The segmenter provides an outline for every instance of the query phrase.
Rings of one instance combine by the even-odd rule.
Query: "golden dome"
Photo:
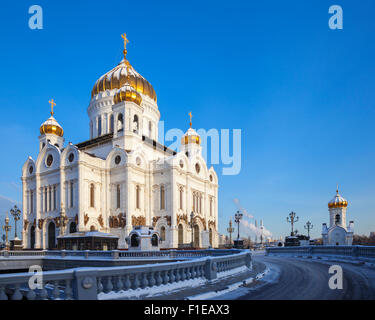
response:
[[[181,140],[181,144],[183,145],[192,144],[197,144],[199,145],[201,141],[200,137],[196,131],[190,127],[186,133],[184,135]]]
[[[129,82],[132,87],[139,93],[141,93],[151,98],[156,102],[157,100],[155,91],[150,83],[136,71],[134,69],[126,59],[123,59],[116,67],[105,74],[99,78],[96,82],[92,91],[92,97],[101,92],[108,90],[119,89],[123,87],[126,83],[128,74],[127,69],[129,69]],[[129,64],[129,67],[126,65]]]
[[[345,200],[339,193],[337,188],[335,197],[328,203],[328,208],[345,208],[348,206],[348,202],[349,201]]]
[[[123,101],[128,101],[133,102],[139,105],[141,104],[142,100],[140,93],[139,93],[128,83],[126,83],[125,86],[120,88],[117,92],[114,97],[114,104],[116,104]]]
[[[40,128],[40,133],[43,134],[54,134],[61,137],[63,136],[64,132],[62,128],[54,118],[52,115],[48,120],[43,123]]]

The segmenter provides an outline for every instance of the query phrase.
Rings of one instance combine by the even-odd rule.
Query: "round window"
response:
[[[46,163],[49,168],[52,164],[53,162],[53,157],[51,154],[47,156],[47,158]]]
[[[30,166],[29,169],[29,174],[31,175],[32,174],[34,169],[33,170],[33,166]]]
[[[200,170],[200,166],[197,162],[195,166],[195,168],[197,173],[199,174]]]
[[[121,158],[119,155],[115,157],[115,164],[117,165],[121,162]]]
[[[69,158],[68,158],[70,163],[74,161],[74,155],[72,152],[69,156]]]

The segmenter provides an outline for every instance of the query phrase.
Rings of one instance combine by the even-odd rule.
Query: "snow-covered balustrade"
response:
[[[122,258],[169,258],[173,259],[180,258],[194,258],[210,256],[219,256],[238,253],[240,251],[236,249],[215,249],[193,250],[178,250],[170,249],[172,250],[150,251],[131,251],[111,250],[107,251],[83,250],[37,250],[33,251],[29,250],[25,251],[0,251],[0,257],[25,257],[29,256],[54,257],[81,257],[85,258],[92,257],[115,259]]]
[[[203,281],[209,281],[221,277],[220,272],[224,273],[237,268],[246,267],[251,269],[251,255],[250,251],[232,250],[200,250],[206,252],[206,257],[200,257],[190,252],[190,259],[173,262],[121,267],[79,268],[56,271],[41,272],[41,279],[42,287],[34,289],[29,285],[30,278],[34,275],[29,273],[7,274],[0,275],[0,300],[12,299],[19,300],[24,297],[31,300],[38,299],[98,299],[98,295],[113,293],[125,292],[130,289],[135,290],[176,283],[181,288],[185,280],[199,279]],[[174,254],[178,255],[181,251],[175,251]],[[191,282],[187,281],[186,286]]]
[[[375,259],[375,246],[356,246],[315,246],[293,247],[272,247],[266,248],[266,255],[281,255],[304,256],[310,257],[317,256],[325,256],[332,257],[332,256],[358,260],[369,261],[373,262]]]

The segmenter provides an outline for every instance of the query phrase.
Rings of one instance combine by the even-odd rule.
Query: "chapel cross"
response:
[[[192,119],[193,115],[192,117],[192,112],[189,112],[190,120],[190,129],[192,126]]]
[[[51,116],[55,115],[54,114],[54,113],[53,109],[55,105],[56,107],[56,104],[52,98],[49,102],[51,105]]]

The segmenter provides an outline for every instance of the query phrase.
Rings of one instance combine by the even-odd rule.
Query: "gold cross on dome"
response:
[[[192,126],[192,116],[193,118],[192,112],[189,112],[190,122],[190,129]]]
[[[55,115],[54,114],[54,113],[53,109],[55,105],[56,107],[56,104],[52,98],[49,102],[51,105],[51,116]]]
[[[127,43],[129,43],[129,40],[127,38],[126,33],[122,34],[121,36],[124,40],[124,49],[126,50]]]

